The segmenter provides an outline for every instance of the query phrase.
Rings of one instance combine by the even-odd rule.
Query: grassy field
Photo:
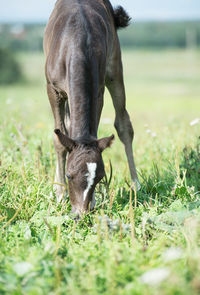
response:
[[[113,176],[109,188],[102,183],[96,188],[97,206],[95,213],[86,215],[78,224],[69,218],[70,206],[69,200],[61,205],[49,197],[51,191],[55,169],[55,155],[52,142],[53,120],[45,89],[44,72],[44,59],[42,55],[20,54],[18,58],[22,65],[26,79],[22,85],[0,86],[0,294],[26,295],[55,294],[104,294],[108,295],[189,294],[200,294],[200,288],[200,125],[198,119],[200,115],[200,51],[167,51],[131,51],[123,52],[124,72],[127,95],[127,106],[135,129],[134,152],[142,188],[136,195],[129,188],[130,179],[123,147],[117,136],[112,148],[105,152],[104,157],[106,171],[109,178],[109,159],[113,167]],[[113,127],[114,112],[110,96],[106,92],[104,109],[99,130],[99,137],[116,133]]]

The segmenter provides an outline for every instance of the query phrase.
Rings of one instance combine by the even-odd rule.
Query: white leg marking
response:
[[[56,167],[56,172],[54,181],[57,182],[59,181],[59,168],[58,161]]]
[[[96,172],[97,164],[95,163],[87,163],[88,171],[87,175],[86,173],[87,179],[87,187],[84,192],[83,195],[83,199],[85,202],[85,200],[90,189],[94,182],[95,176],[96,176]]]

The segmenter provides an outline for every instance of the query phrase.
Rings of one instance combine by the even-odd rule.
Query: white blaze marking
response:
[[[88,171],[87,175],[86,173],[87,179],[87,187],[84,192],[83,195],[83,196],[84,202],[90,189],[94,182],[95,176],[96,176],[96,172],[97,164],[95,163],[87,163]]]

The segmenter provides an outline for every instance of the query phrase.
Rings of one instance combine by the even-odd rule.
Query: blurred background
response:
[[[150,4],[148,0],[134,0],[136,1],[126,0],[124,1],[112,0],[113,7],[120,3],[128,11],[132,18],[132,23],[128,29],[119,32],[122,49],[137,50],[161,51],[166,50],[194,50],[198,48],[200,44],[200,2],[197,0],[179,0],[175,1],[171,0],[165,1],[164,3],[158,0],[152,0]],[[55,0],[48,0],[44,1],[34,0],[30,0],[27,5],[27,0],[0,0],[1,7],[0,14],[0,62],[1,66],[0,75],[0,84],[19,81],[23,72],[16,60],[16,55],[20,53],[34,53],[36,55],[41,53],[43,49],[42,45],[43,39],[44,28],[50,14],[55,4]]]
[[[165,137],[178,141],[182,145],[189,141],[191,135],[199,123],[200,97],[200,0],[178,0],[174,1],[146,0],[112,0],[113,6],[121,5],[128,11],[132,18],[132,23],[128,28],[118,31],[122,48],[125,82],[127,97],[127,106],[135,128],[136,146],[146,145],[148,139],[158,137],[164,141]],[[45,25],[55,4],[55,0],[5,0],[0,0],[0,118],[2,125],[8,126],[8,122],[23,122],[25,131],[29,134],[40,132],[42,137],[46,134],[52,136],[53,120],[46,93],[44,74],[43,36]],[[113,126],[114,112],[110,96],[106,93],[105,104],[100,127],[100,135],[115,132]],[[118,160],[121,156],[121,150],[116,146],[115,154]],[[137,153],[141,153],[138,148]]]
[[[150,4],[148,0],[137,0],[133,1],[129,0],[124,1],[112,0],[113,7],[120,4],[128,11],[132,18],[132,25],[127,29],[120,32],[120,38],[123,49],[168,49],[173,48],[186,49],[197,48],[200,43],[200,2],[197,0],[179,0],[175,1],[169,0],[161,3],[159,0],[152,0]],[[41,1],[35,0],[30,0],[27,6],[27,1],[23,0],[0,0],[1,7],[0,14],[0,43],[1,49],[6,49],[10,52],[42,52],[42,44],[44,27],[53,8],[56,1],[52,0]]]

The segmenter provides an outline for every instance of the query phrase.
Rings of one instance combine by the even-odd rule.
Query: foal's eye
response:
[[[69,181],[71,178],[72,177],[68,174],[66,174],[66,176],[68,179]]]

